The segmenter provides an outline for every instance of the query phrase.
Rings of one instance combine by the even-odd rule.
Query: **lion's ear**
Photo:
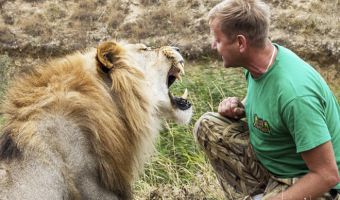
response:
[[[102,70],[108,71],[113,68],[114,65],[119,58],[120,53],[121,55],[122,50],[120,46],[117,43],[113,42],[109,41],[111,42],[104,42],[100,44],[99,45],[97,48],[97,58],[101,66]]]

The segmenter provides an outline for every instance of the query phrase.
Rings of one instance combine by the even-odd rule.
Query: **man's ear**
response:
[[[97,48],[97,57],[99,64],[102,69],[103,70],[108,71],[113,68],[115,64],[119,59],[122,52],[122,48],[116,43],[111,41],[107,42],[104,42],[100,44],[99,45]]]
[[[248,44],[247,43],[247,38],[243,35],[237,35],[236,39],[239,47],[240,53],[246,52],[245,51],[246,49]]]

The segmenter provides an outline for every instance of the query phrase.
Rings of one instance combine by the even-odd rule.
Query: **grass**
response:
[[[7,85],[8,79],[8,78],[10,75],[11,71],[11,67],[10,67],[12,63],[13,63],[11,58],[5,53],[4,54],[0,54],[0,100],[1,100],[4,93],[4,91]]]
[[[11,71],[10,67],[12,62],[12,60],[5,52],[4,54],[0,54],[0,104],[4,94],[8,82],[8,78],[10,75]],[[1,114],[1,110],[0,112],[0,128],[4,121],[4,120]]]
[[[195,197],[200,196],[209,199],[222,199],[223,195],[211,167],[194,141],[192,134],[194,124],[203,113],[210,111],[216,111],[219,103],[221,99],[227,96],[237,96],[241,98],[245,95],[246,87],[244,78],[240,69],[223,69],[221,63],[190,63],[186,68],[186,75],[182,83],[176,83],[171,87],[171,91],[174,95],[180,96],[186,87],[189,92],[189,98],[193,105],[194,111],[194,115],[191,123],[186,126],[169,123],[165,124],[164,130],[161,134],[157,144],[158,153],[147,166],[144,174],[135,186],[137,199],[149,199],[145,197],[153,193],[158,190],[156,189],[165,185],[169,185],[172,194],[179,188],[185,188],[194,194]],[[161,194],[157,193],[157,198],[153,197],[155,199],[166,199],[167,190],[163,189]],[[182,198],[185,199],[189,197],[187,196]]]
[[[162,35],[162,41],[165,42],[163,37],[168,35],[170,43],[176,43],[169,38],[180,38],[176,35],[186,35],[190,36],[194,30],[189,28],[193,25],[193,17],[188,13],[189,5],[182,6],[174,5],[170,2],[161,0],[163,1],[157,1],[157,3],[152,3],[156,1],[142,1],[142,5],[146,6],[147,11],[142,14],[135,19],[123,24],[119,29],[120,34],[119,36],[123,38],[135,38],[137,41]]]
[[[334,95],[337,99],[339,104],[340,104],[340,86],[338,85],[331,84],[330,87],[334,94]]]
[[[4,119],[0,114],[0,126],[4,123]]]

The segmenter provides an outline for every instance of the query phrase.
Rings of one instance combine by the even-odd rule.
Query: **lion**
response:
[[[162,126],[164,119],[186,124],[190,121],[192,114],[192,105],[187,99],[187,92],[181,97],[177,97],[171,94],[169,87],[184,74],[184,61],[177,47],[166,46],[159,48],[150,48],[143,44],[130,44],[113,41],[106,41],[93,48],[53,60],[42,66],[37,67],[13,80],[1,108],[6,122],[1,130],[0,145],[0,199],[20,200],[65,199],[133,199],[133,194],[131,186],[154,151],[154,142]]]

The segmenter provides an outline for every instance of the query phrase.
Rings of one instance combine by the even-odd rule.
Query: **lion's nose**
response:
[[[177,47],[173,47],[172,45],[172,47],[175,51],[180,52],[180,49]]]

